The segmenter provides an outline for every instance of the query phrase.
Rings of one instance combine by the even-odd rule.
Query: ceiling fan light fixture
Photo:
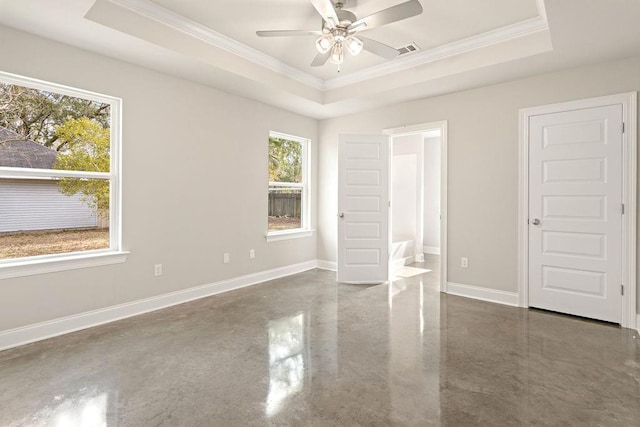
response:
[[[344,62],[344,50],[342,42],[336,42],[333,47],[330,60],[333,64],[340,65]]]
[[[421,14],[424,10],[419,0],[399,0],[404,2],[375,12],[359,19],[354,13],[344,8],[346,0],[310,0],[313,7],[323,20],[319,30],[282,30],[256,31],[257,37],[285,37],[314,35],[316,48],[318,52],[311,64],[312,68],[325,65],[330,59],[333,64],[341,65],[344,61],[345,49],[353,56],[358,56],[364,49],[383,58],[391,60],[402,54],[400,50],[364,36],[354,37],[358,32],[401,21]]]
[[[360,54],[362,51],[364,46],[363,42],[359,39],[353,36],[349,36],[346,40],[346,47],[349,52],[352,56],[356,56]]]
[[[329,34],[325,34],[319,37],[316,41],[316,47],[318,51],[319,52],[324,54],[330,51],[335,42],[334,36],[330,33]]]

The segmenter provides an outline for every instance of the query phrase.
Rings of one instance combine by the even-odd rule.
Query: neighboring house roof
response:
[[[28,168],[51,169],[57,157],[57,152],[33,141],[28,140],[24,140],[22,136],[4,127],[0,127],[0,167],[15,167]]]

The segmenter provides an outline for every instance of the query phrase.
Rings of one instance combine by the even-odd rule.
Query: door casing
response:
[[[440,292],[447,292],[447,282],[448,278],[447,271],[447,197],[447,188],[448,176],[447,167],[448,163],[447,156],[448,120],[411,125],[395,128],[384,129],[383,133],[393,138],[397,137],[423,133],[427,131],[439,129],[441,134],[440,140],[441,150],[441,169],[440,190],[441,208],[440,237],[441,241],[440,252]]]
[[[529,120],[532,116],[604,106],[622,104],[624,125],[622,170],[623,190],[622,198],[625,209],[622,222],[622,280],[624,288],[624,294],[622,298],[622,327],[637,329],[637,319],[636,254],[636,226],[637,208],[636,204],[637,180],[637,92],[626,93],[529,108],[520,110],[519,160],[518,259],[518,303],[520,307],[529,308],[529,227],[528,223],[529,207]]]

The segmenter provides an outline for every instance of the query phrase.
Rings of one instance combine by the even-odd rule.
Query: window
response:
[[[271,132],[269,136],[269,149],[268,172],[269,177],[268,204],[268,240],[278,240],[278,238],[303,237],[310,235],[309,214],[308,163],[309,140],[303,138]]]
[[[74,260],[73,266],[51,268],[51,271],[80,267],[79,258],[91,258],[93,266],[125,260],[112,256],[120,253],[119,166],[119,136],[120,100],[110,97],[8,74],[0,73],[0,278],[32,274],[16,272],[15,267],[39,264],[38,274],[42,272],[42,264],[65,260]]]

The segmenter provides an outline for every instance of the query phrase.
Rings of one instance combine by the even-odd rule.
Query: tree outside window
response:
[[[305,222],[306,182],[306,161],[308,140],[275,133],[271,132],[269,139],[269,150],[268,173],[269,186],[268,201],[268,231],[273,232],[306,228]]]
[[[58,91],[56,86],[40,83],[30,87],[26,78],[24,86],[14,81],[19,79],[9,78],[0,82],[0,202],[3,206],[4,225],[0,225],[0,260],[4,259],[101,249],[108,249],[112,246],[110,240],[111,169],[111,118],[113,100],[98,95],[89,97],[73,96],[75,90],[67,88]]]

